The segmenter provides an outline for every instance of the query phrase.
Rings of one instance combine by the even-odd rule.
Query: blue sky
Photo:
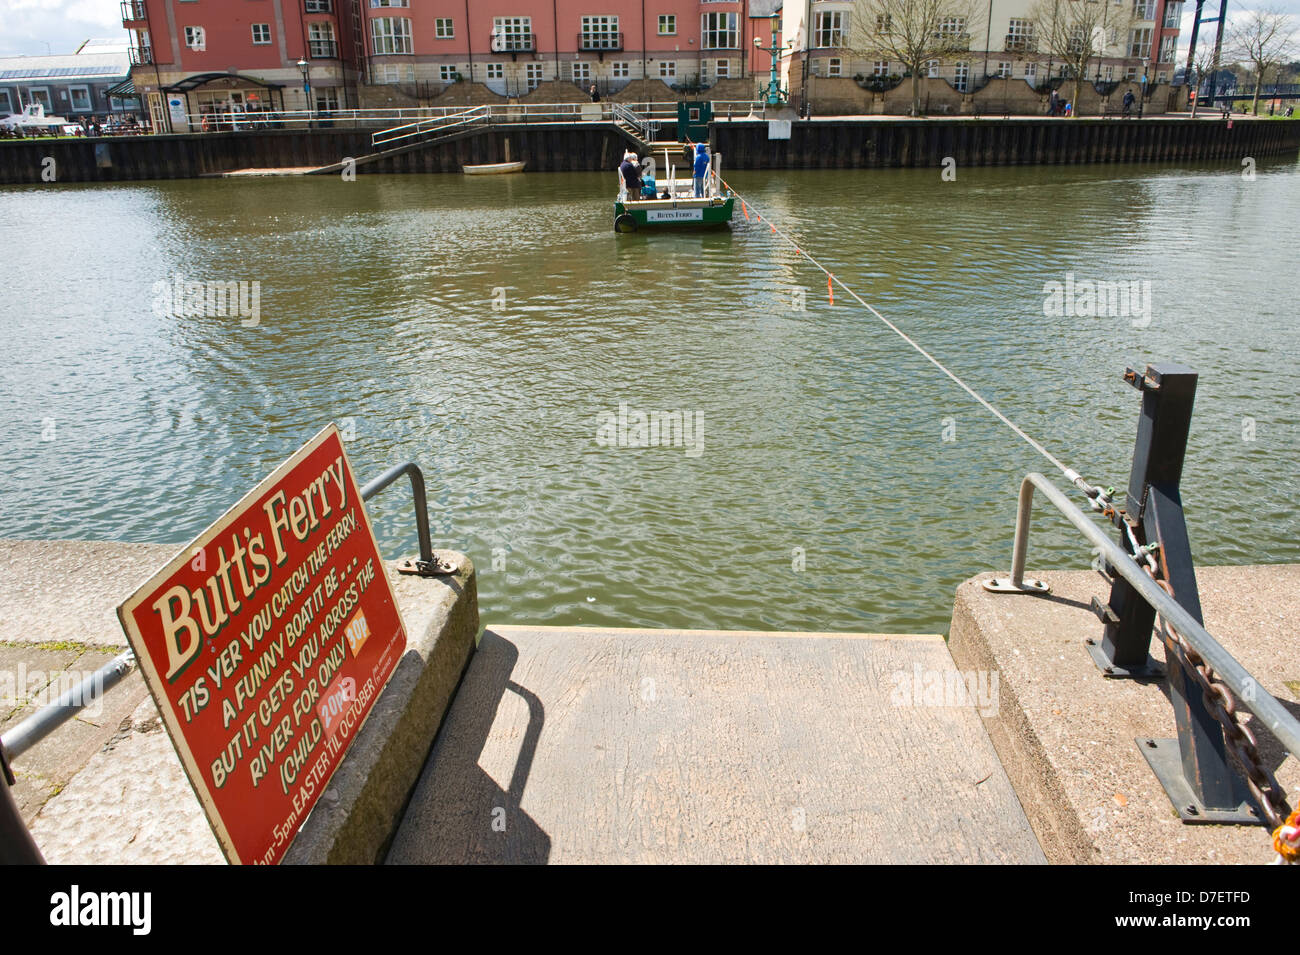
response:
[[[48,53],[71,53],[86,39],[91,37],[120,38],[125,42],[128,34],[122,28],[118,0],[0,0],[0,20],[4,25],[0,35],[0,55],[36,55]],[[1229,0],[1229,19],[1257,6],[1274,6],[1295,16],[1300,24],[1300,0],[1268,0],[1264,3],[1236,0]],[[1187,0],[1182,30],[1183,41],[1189,36],[1194,0]],[[1207,7],[1217,11],[1218,0],[1207,0]]]

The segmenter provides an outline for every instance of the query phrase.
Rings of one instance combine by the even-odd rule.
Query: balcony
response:
[[[1037,53],[1037,46],[1035,37],[1021,34],[1008,34],[1005,39],[1004,52],[1021,54]]]
[[[579,52],[593,52],[603,57],[604,52],[618,52],[624,50],[624,35],[620,33],[583,33],[578,36],[578,44],[577,48]]]
[[[309,41],[309,55],[314,59],[331,59],[338,58],[338,49],[336,41],[332,39],[313,39]]]
[[[143,47],[141,48],[131,47],[128,52],[131,65],[149,65],[154,63],[154,59],[151,47]]]
[[[304,0],[304,11],[307,13],[332,13],[332,0]]]
[[[129,29],[133,23],[142,23],[147,20],[146,7],[144,0],[122,0],[120,6],[123,25]]]
[[[499,53],[509,53],[514,60],[521,53],[533,53],[537,52],[536,35],[531,33],[490,34],[490,50]]]

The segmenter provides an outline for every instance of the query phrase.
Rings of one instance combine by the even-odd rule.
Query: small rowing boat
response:
[[[517,173],[523,171],[525,163],[521,161],[511,162],[476,165],[462,165],[464,175],[493,175]]]

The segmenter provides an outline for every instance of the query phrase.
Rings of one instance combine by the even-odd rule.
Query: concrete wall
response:
[[[795,122],[789,141],[769,141],[767,123],[735,121],[715,124],[713,138],[730,169],[854,168],[939,165],[943,157],[954,156],[963,165],[1010,165],[1044,163],[1225,160],[1293,153],[1300,147],[1300,122],[1237,119],[1230,127],[1220,119],[1099,121],[1052,118],[1010,121],[954,119]],[[347,128],[306,131],[285,130],[94,139],[0,141],[0,183],[40,183],[46,157],[55,159],[56,183],[199,177],[245,168],[322,166],[372,154],[370,129]],[[587,123],[568,125],[504,125],[360,166],[362,172],[459,172],[462,164],[504,162],[504,140],[511,140],[511,159],[525,159],[531,172],[610,170],[629,142],[608,124]]]

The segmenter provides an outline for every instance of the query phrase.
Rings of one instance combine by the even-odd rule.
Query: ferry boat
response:
[[[614,231],[625,234],[648,228],[679,227],[718,227],[728,225],[733,215],[735,196],[720,178],[721,156],[714,153],[705,181],[703,198],[694,196],[694,178],[678,179],[666,149],[664,155],[666,179],[656,179],[657,165],[653,155],[642,161],[642,195],[630,196],[625,182],[619,174],[619,190],[614,205]]]

